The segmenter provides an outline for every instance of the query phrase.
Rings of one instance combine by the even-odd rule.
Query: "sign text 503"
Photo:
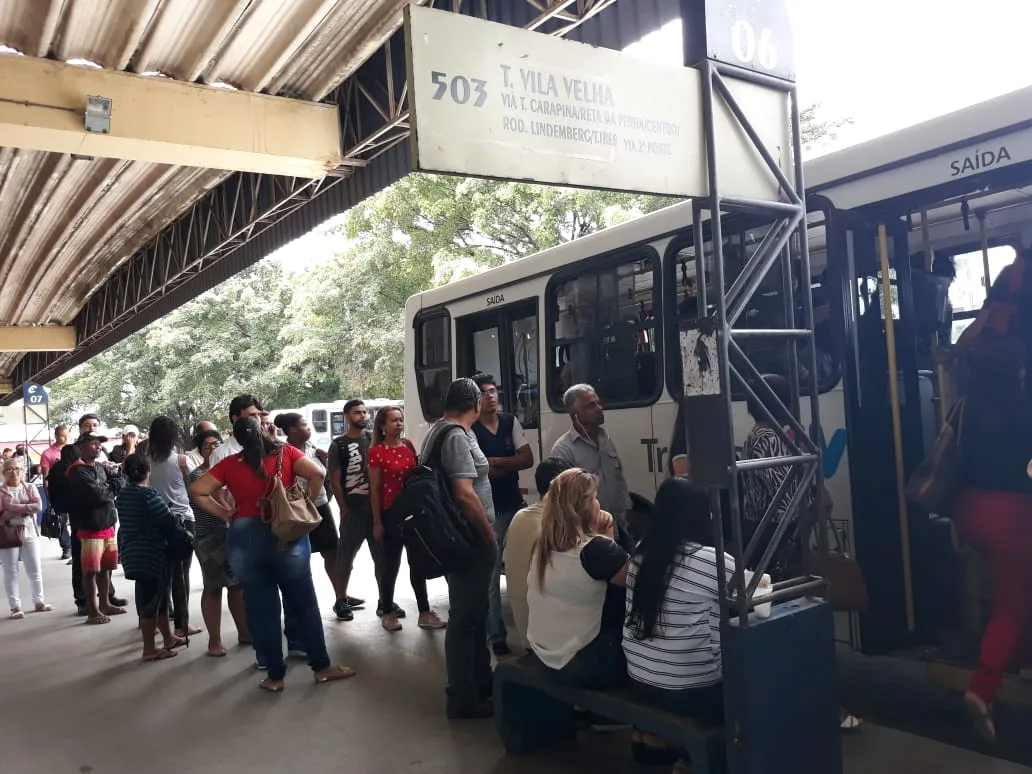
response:
[[[472,107],[482,107],[488,99],[487,84],[486,80],[459,75],[449,77],[446,73],[438,71],[432,71],[429,76],[436,89],[432,99],[440,101],[449,96],[454,103],[461,105],[468,104],[472,98]]]

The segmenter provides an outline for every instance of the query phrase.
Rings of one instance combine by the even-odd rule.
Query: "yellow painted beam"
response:
[[[175,165],[318,178],[341,163],[340,130],[336,106],[183,83],[167,79],[71,65],[32,57],[0,54],[0,146]],[[85,131],[85,110],[88,96],[100,96],[112,99],[110,134]]]
[[[12,392],[13,390],[13,382],[10,380],[0,380],[0,395]]]
[[[23,352],[68,351],[74,350],[76,346],[76,335],[74,326],[0,326],[0,352]]]

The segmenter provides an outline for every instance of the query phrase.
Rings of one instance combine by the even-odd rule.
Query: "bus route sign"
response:
[[[651,63],[622,53],[446,11],[411,5],[405,8],[413,169],[450,174],[685,197],[708,195],[701,75],[697,69]],[[722,194],[777,201],[779,186],[726,106],[719,104],[715,116]],[[727,77],[728,86],[767,147],[789,173],[791,163],[788,102],[783,92]]]
[[[699,195],[706,187],[699,73],[686,68],[665,66],[631,58],[616,52],[455,13],[408,5],[406,16],[414,168],[422,170],[594,188],[684,196]]]

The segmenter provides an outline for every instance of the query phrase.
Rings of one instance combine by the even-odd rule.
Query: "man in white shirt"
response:
[[[504,544],[503,557],[508,594],[515,624],[523,647],[529,651],[530,646],[527,637],[527,625],[529,614],[527,599],[528,577],[534,545],[540,535],[543,510],[543,500],[553,480],[562,472],[571,467],[567,462],[553,457],[547,457],[535,469],[535,482],[540,498],[536,503],[517,512],[509,527]]]
[[[188,468],[191,472],[203,463],[203,457],[199,448],[195,448],[183,455],[187,458]],[[205,421],[201,421],[196,423],[192,430],[191,439],[199,433],[210,430],[218,430],[213,422]]]
[[[210,467],[214,467],[218,462],[243,450],[241,445],[237,442],[232,432],[232,427],[241,417],[252,417],[259,421],[263,408],[258,398],[249,394],[235,396],[229,406],[230,431],[227,437],[223,439],[223,443],[212,453],[210,460]]]

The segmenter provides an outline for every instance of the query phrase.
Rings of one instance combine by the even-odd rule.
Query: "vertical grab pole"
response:
[[[896,349],[886,225],[878,225],[878,235],[882,284],[882,301],[884,314],[888,360],[890,404],[892,421],[898,507],[900,526],[902,561],[906,614],[908,631],[914,632],[915,622],[909,531],[909,519],[905,493],[903,450]]]
[[[989,295],[991,282],[990,275],[989,248],[986,224],[986,212],[983,210],[978,210],[976,214],[979,224],[981,246],[983,263],[983,280],[987,299]]]
[[[944,365],[936,359],[936,374],[939,391],[939,418],[940,428],[945,425],[947,410],[949,403],[949,394]],[[925,258],[925,265],[927,272],[932,273],[934,258],[932,249],[928,224],[928,214],[926,208],[920,211],[921,219],[922,248]],[[940,352],[942,343],[937,330],[932,336],[932,346],[933,356]]]

